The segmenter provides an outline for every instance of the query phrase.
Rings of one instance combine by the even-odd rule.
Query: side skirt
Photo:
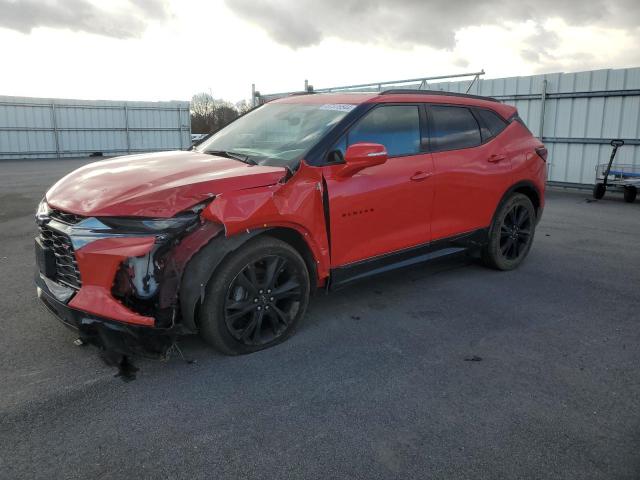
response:
[[[489,228],[484,228],[456,236],[438,240],[399,251],[390,253],[331,269],[329,289],[334,290],[341,288],[355,281],[382,273],[416,264],[425,262],[471,250],[480,248],[487,243]]]

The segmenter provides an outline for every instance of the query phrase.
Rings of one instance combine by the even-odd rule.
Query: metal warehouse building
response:
[[[187,149],[191,144],[189,102],[174,101],[168,102],[127,102],[32,98],[0,96],[0,159],[43,158],[58,158],[98,154],[109,156],[163,150]]]
[[[620,149],[616,158],[616,163],[640,166],[640,68],[598,70],[573,73],[554,73],[541,75],[490,79],[481,79],[482,72],[458,75],[452,77],[473,77],[472,80],[443,82],[441,77],[424,78],[318,89],[315,92],[381,91],[394,88],[437,90],[490,96],[517,107],[521,117],[535,135],[542,138],[549,150],[549,181],[557,184],[590,185],[594,183],[596,164],[607,162],[610,154],[610,139],[624,138],[625,146]],[[259,96],[253,100],[260,102],[284,95],[281,93]]]
[[[625,141],[616,158],[616,163],[640,166],[640,68],[630,68],[491,79],[480,78],[481,72],[472,80],[443,82],[441,78],[428,78],[321,89],[315,91],[373,91],[394,88],[431,89],[491,96],[517,107],[523,119],[535,135],[541,136],[549,150],[549,180],[556,183],[578,185],[593,184],[596,164],[607,162],[612,138],[621,138]],[[112,155],[160,150],[185,149],[191,146],[189,102],[126,102],[61,100],[9,97],[0,97],[0,159],[17,158],[54,158],[95,154]],[[264,95],[257,100],[263,101],[285,94]]]
[[[596,164],[607,162],[611,151],[610,140],[619,138],[625,140],[625,146],[620,149],[616,158],[616,163],[640,166],[640,68],[599,70],[573,73],[556,73],[541,75],[492,79],[481,79],[472,86],[470,93],[493,97],[517,107],[521,117],[535,135],[542,138],[549,150],[549,181],[559,183],[582,184],[594,184]],[[469,82],[447,82],[430,86],[447,91],[462,92],[469,86]]]

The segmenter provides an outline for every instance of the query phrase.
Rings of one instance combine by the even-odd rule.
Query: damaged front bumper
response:
[[[108,352],[126,355],[133,354],[156,358],[164,357],[177,336],[197,332],[194,322],[183,322],[180,313],[180,302],[178,296],[184,270],[193,255],[213,238],[222,232],[222,226],[208,222],[202,222],[195,211],[188,216],[169,219],[102,219],[81,217],[69,218],[67,214],[49,209],[36,217],[41,234],[36,239],[36,252],[37,266],[35,277],[38,296],[46,308],[68,326],[78,330],[80,339],[85,343],[95,345]]]
[[[134,325],[99,317],[70,307],[58,299],[50,289],[51,285],[37,270],[35,278],[38,297],[43,306],[66,326],[78,332],[79,337],[82,342],[96,346],[103,350],[122,355],[139,355],[154,358],[164,358],[177,336],[178,332],[167,329],[161,329],[145,326]]]

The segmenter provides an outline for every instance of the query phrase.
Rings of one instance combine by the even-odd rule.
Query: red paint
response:
[[[177,152],[132,156],[90,164],[68,175],[50,189],[46,197],[51,206],[80,215],[169,217],[213,195],[215,199],[202,213],[203,220],[222,225],[228,237],[247,230],[278,227],[293,229],[304,239],[317,264],[318,284],[322,285],[329,276],[330,269],[434,240],[489,226],[500,199],[516,183],[524,181],[534,184],[543,198],[547,164],[535,150],[543,145],[517,122],[512,122],[498,137],[479,147],[455,151],[368,160],[367,154],[384,152],[380,145],[371,144],[349,147],[346,164],[313,167],[303,161],[292,177],[284,181],[286,170],[278,167],[249,166],[238,161],[191,152]],[[100,316],[137,325],[154,326],[154,319],[133,313],[110,295],[118,265],[127,258],[146,254],[153,246],[154,238],[116,238],[99,240],[77,250],[76,254],[83,285],[69,306]],[[492,109],[506,119],[516,112],[513,107],[483,100],[435,95],[338,94],[289,97],[275,101],[286,103],[441,103],[478,106]],[[181,265],[194,253],[186,250],[184,256],[176,256],[174,282],[178,281]],[[329,219],[325,219],[324,195],[328,198]],[[194,242],[198,247],[209,238],[205,231],[203,241]]]
[[[513,123],[503,133],[496,138],[478,147],[433,153],[434,170],[433,185],[435,195],[431,223],[433,239],[435,240],[486,227],[490,224],[498,203],[506,191],[515,183],[511,165],[513,157],[521,154],[519,142],[511,142]],[[499,161],[496,157],[503,157]]]
[[[97,240],[75,251],[82,280],[82,287],[69,303],[70,307],[98,316],[131,324],[146,326],[153,326],[155,322],[154,318],[140,315],[127,308],[110,294],[116,272],[122,262],[128,258],[144,255],[150,251],[155,241],[154,237],[131,237],[127,238],[111,238]]]
[[[321,167],[328,186],[331,233],[331,266],[335,267],[430,241],[430,217],[433,201],[433,187],[430,178],[411,180],[415,174],[428,174],[434,171],[431,154],[416,155],[390,158],[383,164],[364,169],[351,176],[342,176],[343,165]]]
[[[230,159],[194,152],[165,152],[152,154],[128,156],[91,163],[74,171],[56,183],[46,194],[47,201],[54,208],[85,216],[124,216],[169,217],[215,195],[223,192],[274,184],[282,178],[286,171],[280,167],[254,166]]]
[[[224,225],[227,237],[246,230],[269,227],[279,227],[290,228],[298,232],[306,242],[316,260],[319,284],[322,285],[329,273],[330,264],[329,251],[322,199],[322,169],[310,167],[303,161],[294,176],[285,183],[271,186],[225,193],[218,196],[203,212],[204,218]]]

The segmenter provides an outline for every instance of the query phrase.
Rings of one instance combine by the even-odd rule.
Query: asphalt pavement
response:
[[[589,192],[552,190],[529,257],[520,269],[510,272],[490,271],[469,260],[448,261],[388,274],[312,300],[307,317],[295,337],[275,348],[243,357],[222,357],[194,337],[179,343],[190,364],[175,356],[167,361],[136,360],[137,378],[127,383],[101,361],[94,348],[73,346],[74,335],[39,306],[32,281],[33,263],[34,211],[48,185],[89,160],[0,162],[0,478],[189,478],[294,478],[617,479],[640,479],[640,201],[626,205],[619,194],[591,202]]]

